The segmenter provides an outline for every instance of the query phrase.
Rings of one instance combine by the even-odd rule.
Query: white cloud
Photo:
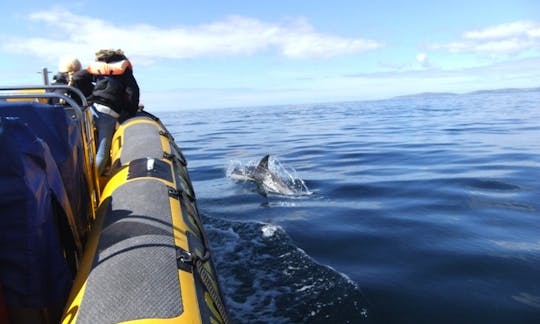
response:
[[[474,40],[486,40],[505,39],[515,37],[519,37],[525,34],[530,30],[534,29],[538,27],[536,23],[528,21],[519,21],[510,23],[493,26],[478,30],[470,31],[464,33],[462,38]]]
[[[420,63],[422,63],[426,61],[427,59],[427,55],[424,53],[420,53],[416,56],[416,60]]]
[[[383,83],[400,83],[403,85],[395,88],[401,90],[411,88],[403,93],[410,93],[428,91],[445,91],[466,92],[475,90],[486,89],[508,88],[512,87],[517,88],[533,87],[538,85],[540,80],[540,58],[531,58],[505,61],[493,63],[489,65],[450,70],[433,67],[426,69],[410,69],[398,72],[356,73],[355,74],[343,75],[343,79],[361,79],[368,80],[372,82],[379,80]]]
[[[122,48],[132,57],[136,57],[143,61],[159,58],[192,58],[204,56],[243,55],[251,55],[258,52],[273,50],[288,58],[328,58],[342,55],[359,53],[380,48],[382,44],[373,40],[358,38],[349,38],[317,32],[309,23],[302,19],[298,19],[287,22],[266,22],[247,17],[233,16],[212,23],[196,26],[179,26],[164,28],[143,24],[121,26],[101,19],[77,15],[65,10],[53,9],[48,11],[36,12],[29,16],[31,21],[38,24],[43,23],[57,32],[40,36],[17,38],[3,36],[2,50],[20,53],[30,53],[41,56],[57,57],[60,51],[69,50],[82,53],[91,53],[100,48]]]
[[[496,25],[481,29],[464,32],[461,39],[453,42],[438,44],[433,44],[429,47],[433,49],[445,49],[454,53],[461,53],[472,52],[494,54],[516,54],[523,51],[533,49],[540,50],[540,22],[532,21],[517,21],[511,23]]]
[[[429,59],[428,58],[426,53],[419,53],[418,55],[417,53],[416,59],[417,61],[422,67],[427,68],[431,67],[431,63]]]

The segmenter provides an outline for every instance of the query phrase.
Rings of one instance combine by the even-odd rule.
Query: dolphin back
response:
[[[284,195],[295,195],[307,193],[311,194],[301,179],[287,178],[291,175],[285,169],[280,166],[278,166],[276,170],[271,170],[269,164],[269,154],[266,154],[256,166],[252,165],[248,165],[241,167],[235,167],[230,174],[230,177],[234,180],[250,181],[256,184],[258,191],[261,195],[265,196],[269,193]],[[298,182],[301,182],[301,187],[297,187]]]

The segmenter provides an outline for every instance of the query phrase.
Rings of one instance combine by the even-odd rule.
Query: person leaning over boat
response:
[[[78,88],[86,98],[93,92],[93,76],[85,70],[81,69],[81,64],[78,58],[66,56],[60,59],[58,68],[58,72],[53,78],[52,85],[69,85]],[[58,89],[53,91],[63,95],[65,94],[71,97],[80,105],[82,104],[82,100],[78,95],[72,96],[63,89]],[[49,104],[63,104],[62,99],[54,98],[49,100]]]
[[[99,174],[103,174],[109,159],[111,143],[117,120],[122,121],[135,115],[138,109],[139,101],[139,88],[133,73],[132,65],[124,54],[122,50],[101,50],[96,53],[96,61],[91,64],[86,70],[93,75],[96,81],[92,94],[88,98],[92,103],[91,108],[95,126],[97,130],[98,146],[96,157],[96,161]]]
[[[58,73],[53,76],[53,80],[52,85],[73,85],[73,81],[75,73],[81,72],[81,64],[79,60],[75,57],[65,56],[60,59],[58,66]],[[56,97],[48,100],[49,104],[65,104],[64,100]],[[56,89],[50,91],[63,95],[69,95],[69,93],[66,93],[65,89]],[[79,105],[81,104],[80,99],[76,96],[77,101],[79,101]]]
[[[69,84],[73,77],[74,73],[81,70],[81,64],[77,57],[70,57],[66,56],[61,58],[58,65],[58,73],[53,76],[53,85],[58,84]]]

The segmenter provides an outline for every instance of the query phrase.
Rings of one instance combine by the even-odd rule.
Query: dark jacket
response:
[[[68,73],[60,73],[59,71],[59,73],[53,76],[53,81],[51,85],[67,85],[68,83]],[[61,100],[58,98],[51,98],[47,100],[49,104],[60,104]],[[64,90],[60,89],[56,90],[50,92],[52,92],[64,95],[66,94]]]
[[[85,70],[81,70],[79,71],[78,71],[73,74],[72,81],[71,85],[77,88],[82,92],[84,96],[88,98],[92,93],[94,88],[93,80],[94,76],[87,71]]]
[[[93,76],[85,70],[79,70],[81,71],[74,72],[72,76],[71,85],[77,88],[82,92],[85,97],[91,96],[94,87],[93,83]],[[58,73],[53,77],[53,81],[52,85],[65,85],[69,84],[69,73]],[[67,95],[71,97],[80,105],[82,104],[82,101],[78,95],[71,95],[68,91]],[[54,104],[61,103],[57,98],[49,100],[49,103]],[[61,89],[53,91],[62,94],[67,94],[64,90]]]
[[[119,75],[96,75],[96,83],[92,93],[89,99],[90,101],[104,105],[112,109],[120,115],[120,120],[135,116],[138,109],[139,99],[140,94],[138,85],[133,75],[133,72],[131,68],[127,68],[123,74]],[[126,59],[126,57],[122,55],[109,58],[106,62],[109,63],[114,63]]]
[[[62,73],[60,72],[53,76],[53,80],[52,85],[63,84],[68,84],[68,73]]]

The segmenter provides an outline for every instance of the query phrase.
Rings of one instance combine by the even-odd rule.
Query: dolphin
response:
[[[269,169],[268,163],[269,161],[269,156],[267,153],[260,161],[257,166],[246,166],[242,168],[237,167],[233,169],[230,175],[231,179],[239,181],[250,181],[256,184],[260,193],[264,196],[269,193],[284,195],[293,195],[297,194],[297,191],[277,174]]]

